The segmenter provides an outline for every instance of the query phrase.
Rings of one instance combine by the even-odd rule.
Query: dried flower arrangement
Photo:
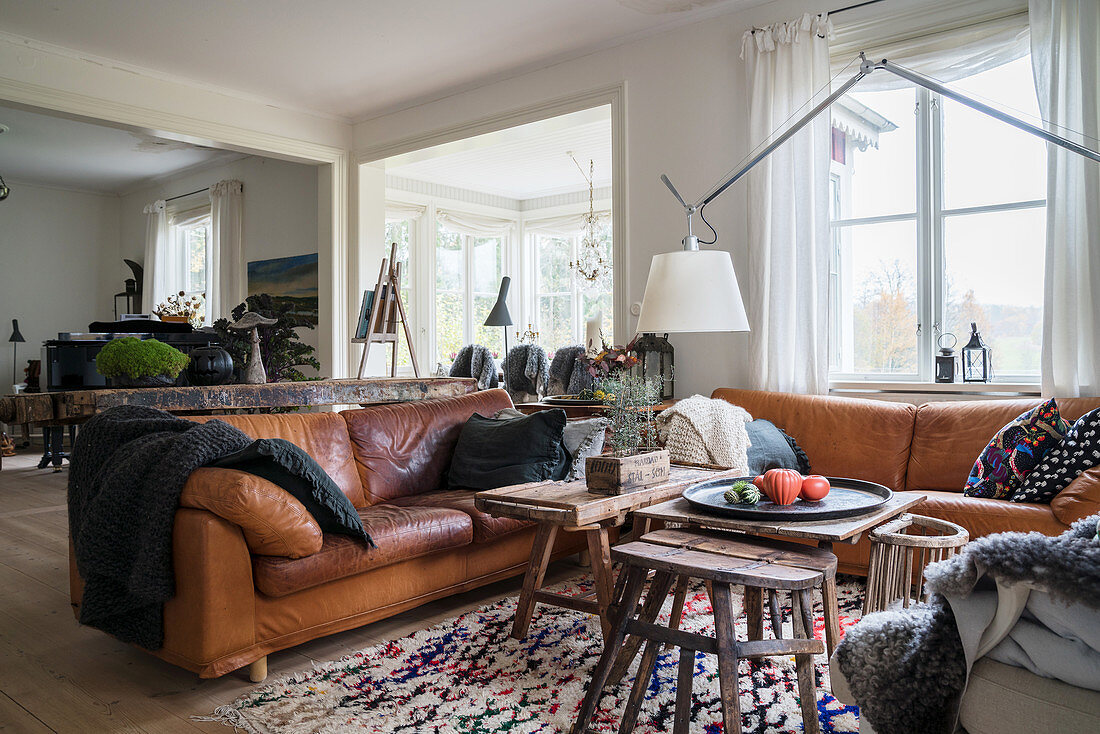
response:
[[[593,356],[582,354],[577,359],[586,369],[591,377],[597,380],[607,377],[613,373],[627,370],[637,364],[638,359],[633,350],[636,342],[632,341],[624,346],[608,346],[604,341],[602,349],[597,355]]]
[[[198,328],[203,324],[205,309],[205,293],[189,296],[183,291],[179,291],[177,295],[169,295],[166,300],[155,307],[154,313],[163,320],[185,320],[194,327]]]

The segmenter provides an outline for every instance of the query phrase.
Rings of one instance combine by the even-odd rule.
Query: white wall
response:
[[[741,33],[755,25],[790,19],[805,11],[827,10],[807,0],[788,0],[709,20],[388,115],[359,123],[355,128],[356,150],[378,148],[605,86],[626,81],[626,175],[627,231],[615,237],[625,236],[627,257],[625,277],[627,303],[641,301],[652,255],[678,248],[685,229],[681,209],[657,177],[666,172],[687,199],[695,199],[731,170],[748,150],[744,70],[739,58]],[[676,348],[677,395],[683,397],[719,386],[748,386],[747,334],[677,334],[671,340]],[[739,184],[707,208],[708,219],[720,230],[719,246],[732,252],[745,300],[753,284],[746,281],[746,190]]]
[[[146,220],[143,209],[149,202],[192,192],[225,179],[237,179],[243,181],[243,246],[246,262],[319,252],[318,189],[318,167],[258,157],[247,157],[231,163],[188,173],[167,179],[122,197],[120,211],[120,235],[117,262],[124,269],[121,258],[130,258],[142,263],[144,259],[144,243]],[[304,342],[319,347],[321,327],[313,330],[300,330]],[[319,278],[320,301],[325,302],[330,284],[323,276]],[[208,201],[207,194],[194,196],[196,203]]]
[[[11,351],[8,342],[12,318],[17,318],[27,343],[19,346],[19,367],[17,380],[21,382],[26,359],[38,358],[42,341],[56,337],[60,331],[86,331],[90,322],[113,318],[112,295],[123,290],[123,275],[115,266],[119,237],[119,197],[44,187],[11,181],[11,194],[0,206],[0,340],[4,347],[0,365],[0,388],[8,393],[11,383]]]

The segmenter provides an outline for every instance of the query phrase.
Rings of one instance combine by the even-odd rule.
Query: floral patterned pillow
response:
[[[1060,443],[1071,427],[1060,415],[1056,402],[1052,397],[1040,405],[1023,413],[1000,430],[979,456],[967,480],[964,490],[964,496],[998,499],[1009,499],[1022,484],[1027,474],[1037,467],[1047,452]]]

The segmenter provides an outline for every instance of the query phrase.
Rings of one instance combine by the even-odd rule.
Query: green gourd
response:
[[[739,480],[732,485],[723,495],[724,500],[730,504],[757,504],[760,500],[761,496],[759,490],[751,484],[743,480]]]

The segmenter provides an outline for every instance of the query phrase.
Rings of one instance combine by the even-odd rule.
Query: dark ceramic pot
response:
[[[170,387],[176,385],[176,380],[166,375],[158,375],[135,378],[125,377],[127,376],[111,378],[110,382],[112,387],[130,388],[153,387]]]
[[[226,384],[233,379],[234,364],[231,355],[222,347],[213,345],[192,349],[189,354],[190,360],[186,373],[190,384],[200,386],[210,386]]]

